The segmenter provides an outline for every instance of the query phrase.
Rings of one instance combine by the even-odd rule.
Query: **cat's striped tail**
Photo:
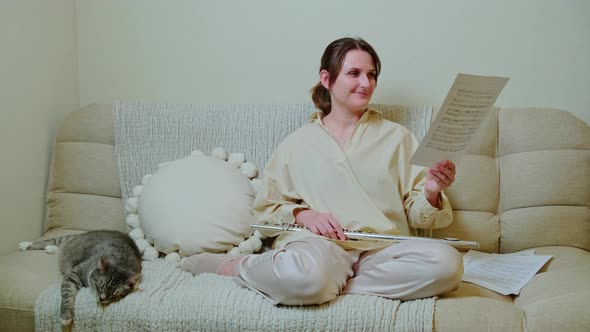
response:
[[[46,240],[31,242],[22,242],[18,244],[19,249],[24,251],[27,250],[44,250],[48,253],[55,253],[58,249],[61,244],[66,241],[78,235],[68,235]]]

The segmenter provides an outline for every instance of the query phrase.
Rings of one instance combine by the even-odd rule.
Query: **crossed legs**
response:
[[[290,243],[283,248],[256,255],[249,255],[232,259],[217,255],[196,257],[210,261],[211,271],[203,271],[235,276],[236,281],[241,285],[259,293],[274,304],[293,305],[320,304],[332,300],[341,294],[356,294],[375,295],[391,299],[408,300],[439,295],[453,290],[459,285],[463,271],[461,255],[453,248],[444,244],[419,241],[409,241],[396,244],[382,249],[363,252],[355,250],[346,251],[334,243],[320,237],[309,237]],[[189,264],[183,263],[182,269],[188,270]]]

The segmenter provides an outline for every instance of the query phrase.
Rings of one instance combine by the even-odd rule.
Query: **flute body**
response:
[[[438,239],[400,235],[390,235],[364,232],[345,229],[344,232],[348,240],[357,241],[376,241],[397,242],[413,240],[444,243],[457,248],[477,249],[480,246],[478,242],[472,241],[466,241],[455,238],[448,238]],[[307,228],[297,225],[256,224],[252,224],[251,228],[255,230],[287,231],[299,231]]]

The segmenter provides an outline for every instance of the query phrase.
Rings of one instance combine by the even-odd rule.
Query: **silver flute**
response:
[[[474,241],[466,241],[456,238],[452,238],[446,237],[442,239],[438,239],[412,236],[398,235],[389,235],[357,231],[344,229],[344,233],[348,240],[359,241],[359,240],[370,241],[376,241],[397,242],[413,240],[431,242],[445,243],[456,248],[476,249],[480,247],[479,243]],[[286,231],[298,231],[306,229],[306,227],[299,225],[285,224],[281,225],[273,224],[252,224],[251,228],[255,230]]]

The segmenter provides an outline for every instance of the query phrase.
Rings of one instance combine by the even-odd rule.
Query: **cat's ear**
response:
[[[109,263],[107,259],[103,256],[99,259],[98,264],[98,269],[103,272],[107,270],[109,266]]]
[[[128,278],[127,282],[128,286],[132,289],[134,289],[137,284],[138,284],[141,279],[141,275],[139,272],[138,274],[132,275],[132,276]]]

